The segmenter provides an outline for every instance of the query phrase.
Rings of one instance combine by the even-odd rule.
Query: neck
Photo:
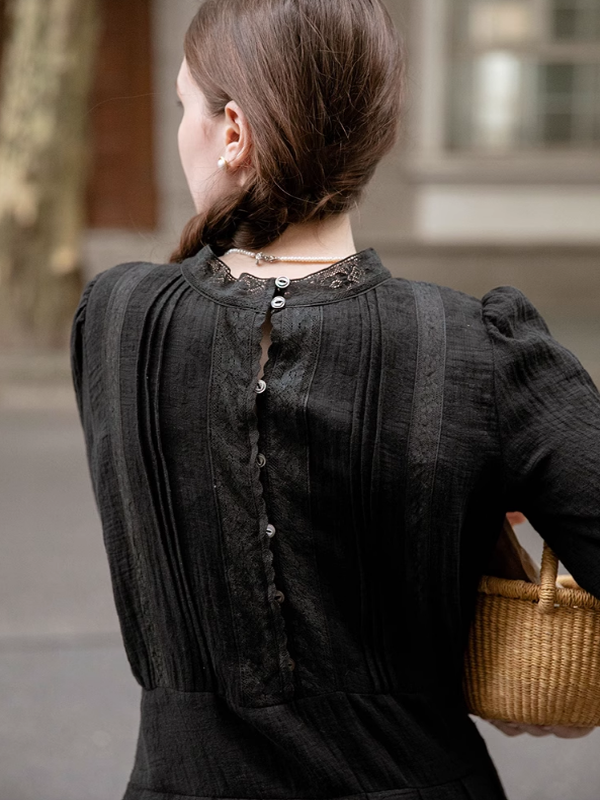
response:
[[[278,239],[259,251],[269,255],[279,256],[331,258],[329,261],[316,264],[308,262],[290,262],[261,263],[258,267],[252,258],[246,255],[233,253],[220,257],[229,267],[234,277],[239,277],[243,271],[260,277],[274,277],[285,275],[291,278],[303,277],[356,253],[349,213],[320,222],[290,226]]]

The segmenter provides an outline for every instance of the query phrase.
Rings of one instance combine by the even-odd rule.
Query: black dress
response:
[[[505,795],[484,742],[465,707],[461,689],[462,660],[479,580],[507,511],[522,510],[582,586],[600,598],[600,395],[578,358],[553,338],[539,313],[521,291],[508,285],[492,289],[481,299],[437,284],[392,277],[372,247],[301,279],[258,278],[244,272],[237,280],[208,246],[181,264],[126,263],[104,271],[87,283],[73,321],[71,345],[73,377],[124,644],[134,677],[141,686],[141,720],[135,762],[123,800],[358,798],[365,800],[501,800]],[[262,382],[258,383],[263,320],[272,307],[272,343]]]

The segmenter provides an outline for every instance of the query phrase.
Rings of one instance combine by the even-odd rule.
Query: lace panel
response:
[[[291,278],[288,287],[281,292],[289,305],[305,305],[326,303],[353,296],[391,278],[391,274],[373,248],[367,248],[338,262],[299,278]],[[275,277],[262,277],[244,271],[236,278],[232,273],[230,267],[215,254],[207,245],[197,255],[181,263],[181,272],[186,279],[201,292],[225,303],[248,308],[262,309],[279,291],[275,284]],[[284,276],[287,262],[280,262]]]

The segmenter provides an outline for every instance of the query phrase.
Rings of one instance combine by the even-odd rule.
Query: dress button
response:
[[[279,589],[275,591],[274,595],[274,599],[275,599],[280,603],[284,602],[285,597],[284,593],[280,590]]]
[[[263,453],[258,453],[256,458],[256,462],[261,469],[266,463],[266,458]]]
[[[278,288],[285,288],[290,285],[290,280],[288,277],[284,276],[280,276],[275,279],[275,283]]]
[[[277,309],[281,308],[285,306],[286,302],[285,298],[279,295],[274,297],[271,301],[271,306],[276,309]]]
[[[294,659],[290,657],[288,661],[288,666],[291,672],[292,671],[294,670],[296,665]]]
[[[267,525],[266,532],[268,537],[271,538],[275,535],[276,530],[275,526],[270,523]]]
[[[266,382],[262,379],[260,379],[257,384],[255,388],[255,392],[257,393],[261,393],[265,391],[266,389]]]

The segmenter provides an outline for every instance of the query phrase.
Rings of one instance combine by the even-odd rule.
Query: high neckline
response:
[[[230,267],[215,254],[208,244],[195,255],[181,262],[180,266],[183,277],[197,290],[222,303],[252,308],[261,308],[268,304],[275,294],[281,294],[286,300],[286,305],[314,305],[338,301],[359,294],[392,277],[390,271],[385,267],[374,248],[366,248],[335,263],[299,278],[290,278],[286,288],[277,288],[276,277],[260,277],[244,271],[236,278],[232,273]],[[286,272],[287,262],[280,262],[281,270],[278,277],[288,277]]]

